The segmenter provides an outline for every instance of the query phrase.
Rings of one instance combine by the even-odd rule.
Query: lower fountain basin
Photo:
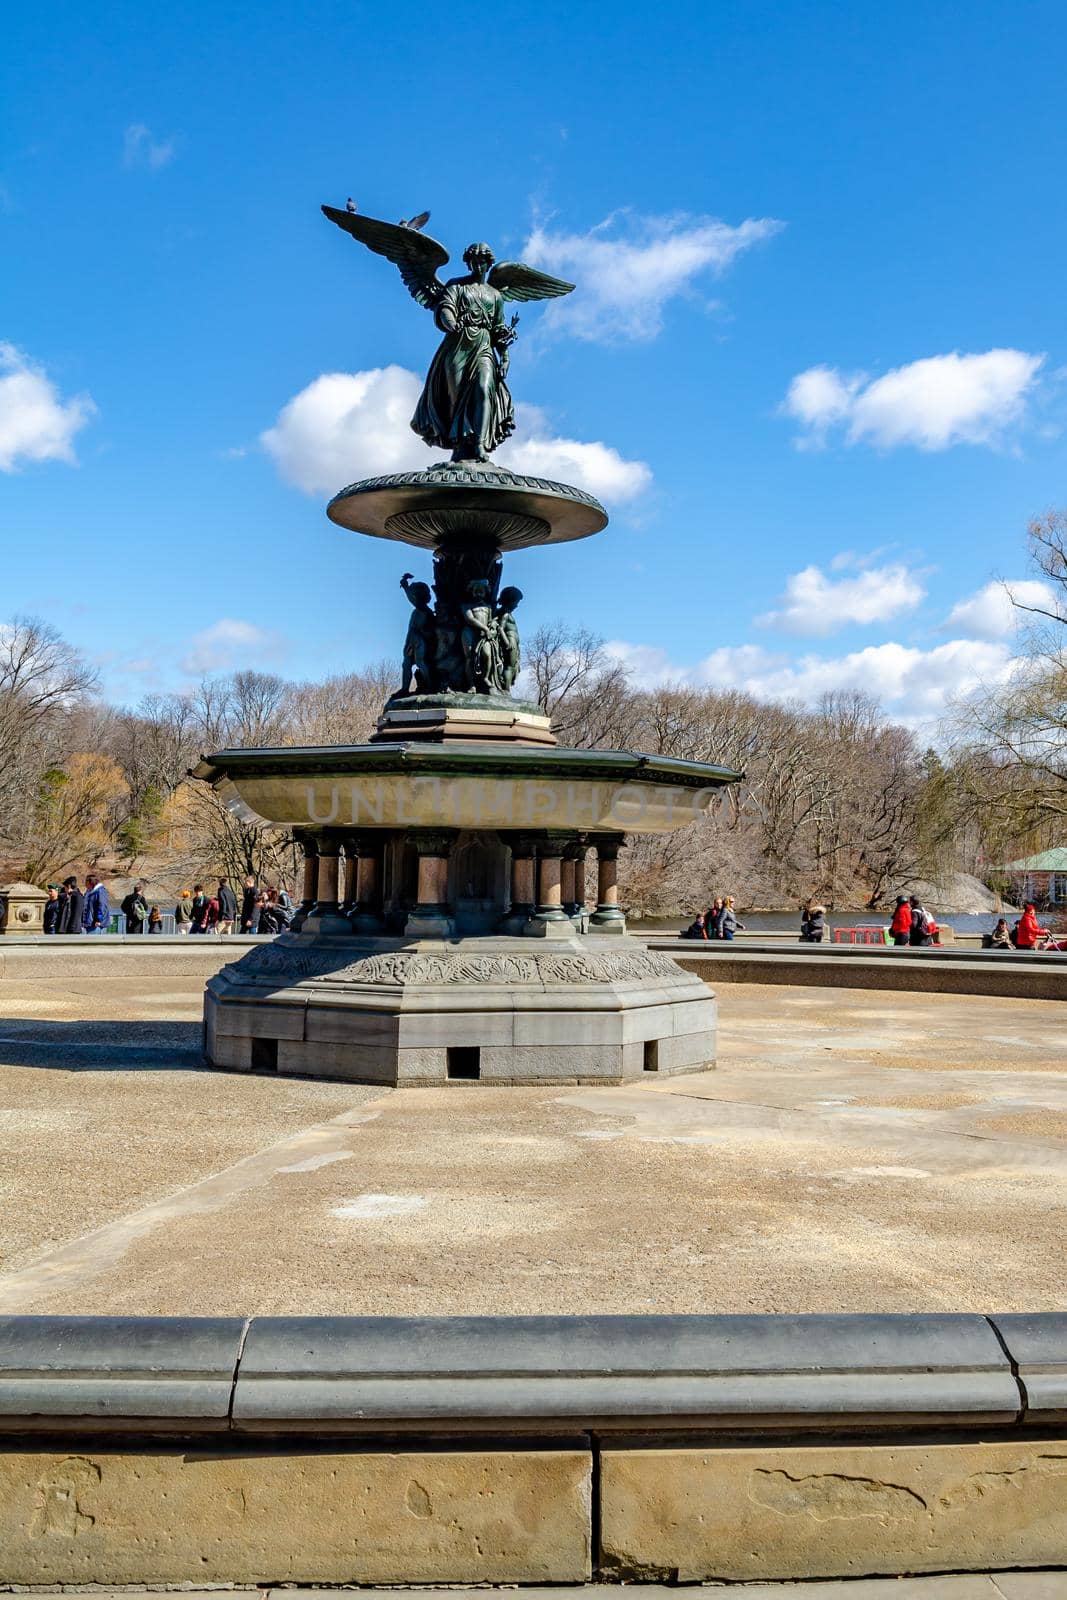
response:
[[[684,827],[705,814],[722,788],[739,780],[736,771],[714,765],[624,752],[528,747],[496,748],[484,741],[446,744],[380,743],[359,746],[226,750],[203,759],[193,774],[213,784],[230,807],[247,818],[286,827],[570,829],[585,833],[618,832],[665,833]]]

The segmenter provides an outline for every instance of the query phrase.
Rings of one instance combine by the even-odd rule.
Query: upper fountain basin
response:
[[[389,475],[356,482],[340,491],[328,504],[327,514],[335,523],[350,530],[427,548],[473,542],[493,545],[500,551],[513,551],[534,545],[565,542],[594,535],[608,524],[607,512],[594,497],[579,489],[549,480],[514,474],[496,466],[471,463],[445,463],[429,470]]]

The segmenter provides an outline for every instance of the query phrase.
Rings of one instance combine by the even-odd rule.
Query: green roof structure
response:
[[[1045,872],[1067,873],[1067,847],[1059,847],[1042,852],[1031,857],[1018,860],[995,869],[999,871],[1016,873]]]

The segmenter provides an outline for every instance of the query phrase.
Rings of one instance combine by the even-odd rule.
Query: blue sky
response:
[[[511,464],[587,483],[608,500],[612,526],[595,540],[513,557],[508,577],[525,589],[524,627],[561,615],[599,630],[645,682],[671,675],[811,698],[827,687],[865,683],[894,714],[927,725],[951,695],[1006,671],[1013,641],[996,578],[1024,580],[1027,519],[1067,498],[1063,79],[1067,16],[1061,4],[838,3],[554,4],[533,8],[191,3],[152,8],[122,3],[24,8],[8,28],[0,71],[0,525],[4,538],[5,612],[46,616],[99,662],[108,692],[127,700],[241,664],[317,676],[397,653],[407,617],[396,578],[424,555],[335,530],[322,511],[330,492],[353,478],[423,457],[404,419],[437,337],[390,267],[330,229],[317,208],[354,194],[363,212],[395,219],[429,206],[432,232],[457,256],[474,237],[576,279],[577,294],[549,309],[525,306],[510,374],[523,425]]]

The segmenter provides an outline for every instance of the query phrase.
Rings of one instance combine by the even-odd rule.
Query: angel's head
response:
[[[494,254],[486,242],[475,242],[468,246],[463,255],[464,262],[477,279],[481,281],[495,262]]]

